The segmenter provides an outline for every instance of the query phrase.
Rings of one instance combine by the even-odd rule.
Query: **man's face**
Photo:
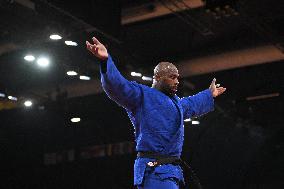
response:
[[[177,91],[177,88],[179,83],[178,78],[179,76],[177,68],[172,64],[171,63],[169,64],[162,64],[157,67],[157,71],[155,75],[155,78],[159,86],[160,90],[168,95],[173,96],[174,96]]]

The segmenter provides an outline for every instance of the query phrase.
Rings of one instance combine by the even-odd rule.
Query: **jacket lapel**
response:
[[[172,99],[172,100],[176,106],[180,115],[180,126],[183,125],[183,118],[182,107],[180,103],[179,98],[176,94]]]

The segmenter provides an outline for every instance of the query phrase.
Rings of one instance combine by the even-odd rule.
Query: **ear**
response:
[[[154,75],[153,78],[154,79],[158,82],[159,80],[160,82],[160,76],[156,75]]]

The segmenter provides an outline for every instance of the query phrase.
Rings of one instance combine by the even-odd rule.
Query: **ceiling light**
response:
[[[24,102],[24,104],[27,108],[28,107],[32,106],[32,102],[29,100],[28,100]]]
[[[35,57],[32,55],[26,55],[24,58],[25,60],[30,62],[35,60]]]
[[[77,74],[77,72],[73,71],[67,71],[67,75],[70,76],[76,76]]]
[[[79,78],[82,80],[89,80],[92,79],[88,76],[85,76],[81,75]]]
[[[137,77],[141,77],[143,75],[141,73],[133,72],[131,72],[131,76]]]
[[[47,67],[49,64],[49,59],[45,58],[46,57],[42,57],[37,59],[37,64],[42,67]]]
[[[6,95],[4,93],[0,93],[0,97],[3,97],[3,99]]]
[[[77,46],[78,44],[76,42],[70,41],[65,41],[65,44],[69,46]]]
[[[143,75],[142,80],[148,81],[152,81],[152,79],[153,78],[144,76]]]
[[[12,96],[8,96],[8,99],[15,101],[17,101],[17,98]]]
[[[50,39],[55,40],[59,40],[63,38],[61,36],[56,34],[52,34],[51,36],[50,34]]]
[[[76,123],[76,122],[80,122],[82,120],[79,118],[71,118],[71,122]]]
[[[195,125],[200,124],[200,122],[196,120],[191,122],[193,123],[191,124]]]
[[[189,118],[187,119],[185,119],[184,122],[188,122],[192,120]]]

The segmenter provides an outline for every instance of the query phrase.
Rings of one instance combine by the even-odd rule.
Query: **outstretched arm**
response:
[[[197,117],[209,112],[213,110],[214,108],[214,101],[213,97],[216,97],[220,95],[225,92],[226,88],[222,87],[220,87],[220,84],[215,85],[216,79],[214,78],[210,85],[209,89],[203,91],[193,96],[187,97],[181,99],[181,103],[183,108],[184,116],[185,119],[193,117]]]
[[[138,84],[134,82],[131,82],[124,78],[117,69],[112,59],[104,45],[100,41],[93,37],[93,44],[87,41],[86,40],[87,49],[98,58],[101,60],[101,77],[102,87],[109,97],[117,103],[125,108],[130,110],[136,107],[137,104],[139,104],[141,97],[141,90]]]

